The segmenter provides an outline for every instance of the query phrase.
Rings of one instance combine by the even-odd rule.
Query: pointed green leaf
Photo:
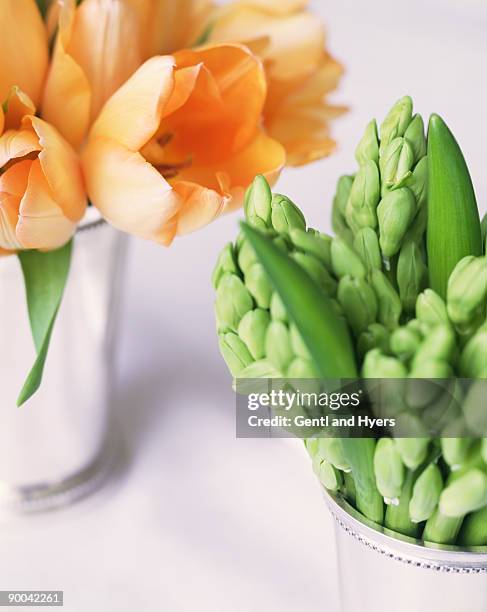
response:
[[[245,223],[242,228],[285,306],[290,317],[298,329],[311,355],[322,378],[352,378],[357,375],[357,371],[350,336],[345,324],[336,313],[329,299],[312,279],[297,263],[262,234]]]
[[[461,150],[453,135],[443,120],[437,115],[433,114],[429,120],[428,143],[428,168],[429,172],[427,241],[428,261],[431,288],[444,298],[446,297],[448,278],[458,262],[467,255],[482,256],[482,244],[480,219],[473,187],[469,172]]]
[[[319,373],[324,378],[357,378],[357,369],[349,332],[342,319],[338,316],[329,299],[319,288],[309,275],[291,258],[260,232],[243,223],[242,228],[286,308],[289,318],[293,321],[308,349]],[[373,460],[375,441],[370,439],[341,439],[345,456],[351,467],[357,491],[357,505],[359,510],[371,520],[380,523],[383,517],[383,506],[382,499],[376,487],[373,466]]]
[[[20,252],[18,256],[21,264],[25,285],[30,324],[37,354],[35,362],[22,389],[17,402],[19,406],[29,399],[38,389],[40,385],[53,327],[61,301],[68,275],[70,264],[72,248],[72,240],[67,245],[54,251],[44,252],[32,250]]]

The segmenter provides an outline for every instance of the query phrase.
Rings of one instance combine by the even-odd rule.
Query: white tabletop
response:
[[[0,589],[63,589],[68,612],[181,612],[310,612],[339,610],[333,527],[300,441],[282,440],[235,440],[232,383],[218,352],[213,319],[213,293],[209,279],[218,252],[236,233],[239,214],[224,219],[197,234],[177,241],[170,250],[133,240],[127,280],[126,301],[120,339],[118,400],[116,407],[126,442],[126,459],[117,477],[99,493],[67,510],[3,523],[0,533]],[[487,200],[487,91],[485,83],[487,12],[480,0],[411,0],[407,3],[392,3],[385,0],[315,0],[314,5],[327,21],[331,49],[347,65],[347,75],[334,100],[351,105],[352,112],[335,125],[340,148],[332,159],[285,173],[278,187],[297,201],[315,227],[327,228],[332,195],[338,175],[354,171],[353,149],[364,127],[373,115],[380,119],[396,99],[409,92],[421,113],[440,112],[453,128],[470,164],[481,208]]]

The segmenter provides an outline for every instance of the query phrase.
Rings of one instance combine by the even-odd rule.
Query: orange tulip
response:
[[[325,40],[323,27],[319,18],[306,10],[308,0],[238,0],[232,4],[216,10],[209,38],[210,41],[241,41],[254,49],[264,60],[268,82],[268,95],[264,112],[264,123],[269,135],[279,141],[286,148],[288,165],[301,165],[330,154],[336,146],[330,135],[330,120],[344,112],[346,108],[327,104],[326,95],[335,89],[342,74],[342,67],[324,50]]]
[[[212,0],[127,0],[137,11],[141,23],[142,33],[141,41],[143,59],[156,55],[170,54],[184,48],[193,46],[204,31],[208,18],[213,7]]]
[[[47,80],[42,107],[42,116],[58,129],[63,136],[76,148],[81,145],[91,125],[105,102],[126,80],[135,71],[142,61],[140,45],[140,25],[138,13],[128,0],[85,0],[76,8],[75,0],[60,0],[58,34],[52,61]]]
[[[13,85],[20,87],[30,98],[35,105],[39,102],[48,64],[48,49],[47,34],[38,9],[34,0],[0,0],[0,105],[7,96]]]
[[[0,250],[9,251],[24,249],[54,249],[63,245],[70,239],[86,208],[86,200],[79,161],[75,153],[54,128],[44,121],[31,115],[22,116],[22,109],[28,110],[29,102],[21,92],[13,91],[6,113],[1,112],[0,127],[17,124],[15,128],[0,131]]]
[[[237,45],[220,45],[180,52],[173,56],[157,56],[147,61],[108,101],[94,125],[82,157],[89,197],[105,218],[119,229],[168,245],[176,234],[184,234],[200,228],[221,214],[240,205],[246,187],[257,173],[266,174],[271,182],[275,180],[285,162],[285,153],[281,145],[264,133],[260,124],[266,93],[265,75],[261,63],[247,48]]]

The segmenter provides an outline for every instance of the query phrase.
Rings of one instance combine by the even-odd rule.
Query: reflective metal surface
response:
[[[90,210],[75,238],[69,278],[54,330],[40,390],[21,408],[16,408],[16,399],[35,357],[34,348],[29,326],[21,271],[16,256],[0,259],[0,429],[0,512],[42,510],[66,504],[88,493],[100,483],[109,466],[112,452],[110,402],[113,346],[120,295],[120,283],[126,248],[126,237],[98,219],[95,211]]]
[[[481,612],[487,611],[487,548],[479,548],[465,551],[453,546],[426,546],[407,537],[392,537],[388,530],[368,521],[341,498],[325,492],[326,502],[334,517],[339,571],[342,612],[379,612],[390,610],[397,612]]]

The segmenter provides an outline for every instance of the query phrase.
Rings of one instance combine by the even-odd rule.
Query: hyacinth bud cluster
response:
[[[213,276],[213,284],[216,290],[215,308],[220,348],[233,376],[241,378],[318,378],[317,374],[307,349],[294,325],[290,324],[286,311],[278,294],[274,291],[264,270],[247,240],[241,234],[235,244],[229,243],[220,254]],[[317,231],[306,229],[306,222],[300,210],[287,197],[272,193],[265,179],[258,177],[246,196],[245,215],[248,222],[267,233],[279,247],[285,250],[311,275],[324,291],[331,294],[336,294],[337,281],[331,276],[331,238]]]
[[[417,432],[417,437],[373,440],[373,469],[376,487],[384,502],[383,525],[399,533],[437,543],[487,546],[487,441],[470,438],[464,432],[487,430],[487,418],[479,408],[482,388],[472,385],[465,397],[453,378],[487,378],[487,256],[463,257],[449,277],[446,300],[430,288],[426,250],[427,188],[428,182],[427,145],[422,117],[413,114],[412,101],[406,96],[393,107],[379,128],[374,120],[368,125],[355,153],[359,168],[354,175],[343,176],[338,183],[332,211],[334,238],[308,228],[301,212],[287,197],[272,194],[265,180],[260,176],[246,195],[245,210],[246,221],[263,232],[290,255],[319,286],[349,326],[361,375],[366,378],[414,379],[452,379],[451,406],[435,400],[431,387],[414,385],[406,400],[410,409],[404,412],[408,429]],[[234,377],[318,378],[312,359],[300,335],[287,316],[286,309],[246,239],[241,234],[236,243],[227,245],[219,257],[213,278],[216,294],[216,315],[221,351]],[[305,441],[317,476],[327,489],[344,495],[352,505],[356,502],[356,485],[339,439],[318,438]],[[440,438],[428,437],[428,424],[446,421]],[[391,398],[390,410],[401,411]],[[482,223],[484,250],[486,222]]]

